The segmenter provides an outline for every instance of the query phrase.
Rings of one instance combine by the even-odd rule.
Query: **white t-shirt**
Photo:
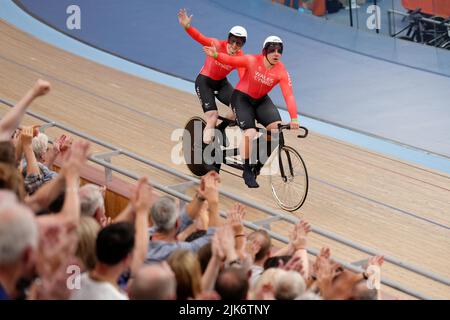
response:
[[[116,287],[111,284],[107,282],[101,281],[97,281],[92,279],[87,272],[81,275],[80,285],[80,289],[73,289],[73,291],[70,300],[128,300],[127,295],[119,291]]]
[[[250,285],[255,287],[256,283],[264,271],[264,268],[261,266],[256,265],[252,265],[251,268],[252,274],[251,272]]]

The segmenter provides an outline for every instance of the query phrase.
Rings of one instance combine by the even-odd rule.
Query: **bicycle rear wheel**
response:
[[[202,176],[209,172],[205,166],[203,156],[203,152],[206,146],[203,142],[203,131],[207,123],[200,117],[192,117],[187,123],[183,135],[183,153],[185,161],[189,169],[193,174],[197,176]]]
[[[305,202],[308,191],[308,176],[305,164],[299,153],[294,148],[287,146],[285,146],[278,150],[278,170],[269,176],[272,193],[279,206],[283,209],[291,212],[299,209]],[[284,172],[285,178],[283,178],[281,172]]]

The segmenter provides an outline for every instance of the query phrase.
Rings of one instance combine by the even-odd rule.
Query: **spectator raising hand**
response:
[[[235,235],[240,235],[244,233],[243,219],[246,213],[246,207],[239,203],[236,203],[228,212],[227,218],[227,222],[230,224]]]
[[[33,96],[36,98],[45,95],[50,91],[51,87],[50,83],[44,80],[40,79],[38,79],[34,86],[32,90],[33,92]]]
[[[26,127],[22,128],[20,136],[20,140],[27,164],[27,169],[26,176],[32,174],[39,175],[40,173],[36,157],[33,151],[32,146],[32,141],[34,134],[34,129],[31,125],[30,127]]]
[[[291,234],[291,241],[294,251],[300,250],[302,249],[306,249],[307,245],[307,236],[312,229],[308,222],[304,221],[300,221],[294,228],[294,229]]]
[[[148,177],[141,177],[138,182],[134,193],[131,200],[136,213],[135,222],[135,246],[131,266],[130,268],[133,275],[137,272],[144,262],[148,251],[149,240],[148,227],[148,216],[150,209],[154,202],[153,189],[149,184]]]
[[[243,219],[246,213],[245,208],[241,203],[237,203],[228,211],[227,218],[227,222],[230,226],[232,228],[235,239],[235,248],[239,255],[243,255],[245,247],[246,239],[244,231]]]
[[[302,270],[301,274],[305,279],[305,282],[309,277],[309,261],[307,253],[307,237],[309,233],[312,229],[309,223],[305,221],[301,221],[295,226],[290,235],[290,242],[289,246],[293,251],[293,256],[300,258],[297,263],[302,263],[302,268],[298,267]]]
[[[79,177],[80,172],[82,167],[87,160],[89,152],[90,143],[86,141],[81,140],[75,142],[72,147],[67,154],[66,159],[62,167],[62,172],[67,178],[68,176],[72,177],[74,176]]]
[[[220,177],[216,171],[212,171],[202,177],[199,190],[198,188],[198,195],[202,198],[206,200],[208,204],[209,218],[209,227],[216,227],[220,225],[219,210],[219,193]]]
[[[21,99],[13,108],[9,110],[6,114],[0,121],[0,141],[8,141],[11,137],[14,132],[18,127],[27,109],[35,99],[42,96],[46,94],[50,91],[51,87],[50,83],[46,81],[39,79],[35,84]]]
[[[58,155],[64,156],[72,146],[73,140],[70,136],[65,136],[67,135],[63,134],[54,140],[52,148],[50,148],[47,154],[45,164],[48,168],[51,168]]]
[[[384,256],[373,256],[375,257],[371,257],[368,261],[368,264],[364,275],[367,279],[369,288],[376,288],[379,292],[380,289],[381,277],[381,266],[383,265],[384,261]],[[380,300],[380,295],[378,291],[378,297]]]
[[[209,204],[213,203],[214,204],[218,203],[219,199],[218,186],[219,188],[220,181],[220,177],[217,172],[212,171],[202,177],[200,187],[198,191],[199,195],[203,198],[208,201],[208,205]]]
[[[261,244],[255,239],[251,240],[247,240],[245,246],[245,250],[243,259],[245,260],[249,260],[246,262],[251,262],[250,265],[254,265],[253,264],[255,261],[256,254],[260,251],[261,247]]]
[[[211,258],[204,273],[202,277],[202,292],[206,293],[207,292],[211,292],[213,288],[220,270],[226,258],[226,253],[221,243],[221,239],[222,235],[221,232],[216,232],[212,238],[211,243],[211,249],[212,253]]]
[[[63,207],[59,216],[67,221],[69,221],[78,224],[80,216],[79,180],[82,167],[85,163],[88,157],[90,143],[86,141],[76,141],[68,154],[67,159],[62,166],[61,173],[65,179],[65,197]]]

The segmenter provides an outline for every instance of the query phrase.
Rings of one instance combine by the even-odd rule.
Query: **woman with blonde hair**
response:
[[[82,215],[77,229],[77,234],[79,239],[78,248],[77,246],[76,256],[82,261],[84,269],[83,271],[87,271],[93,269],[95,265],[96,261],[96,241],[98,233],[100,230],[100,226],[96,220],[90,216],[86,216]]]
[[[201,269],[197,256],[194,252],[187,250],[177,250],[170,255],[167,261],[170,267],[175,274],[177,285],[177,300],[186,300],[189,298],[195,299],[202,291],[202,286],[201,282],[202,278]]]

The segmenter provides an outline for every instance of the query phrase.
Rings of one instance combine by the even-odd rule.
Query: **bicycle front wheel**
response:
[[[308,191],[308,176],[305,164],[299,153],[294,148],[287,146],[285,146],[278,150],[278,171],[270,175],[270,182],[272,193],[279,206],[283,209],[291,212],[299,209],[303,204],[305,202]]]

